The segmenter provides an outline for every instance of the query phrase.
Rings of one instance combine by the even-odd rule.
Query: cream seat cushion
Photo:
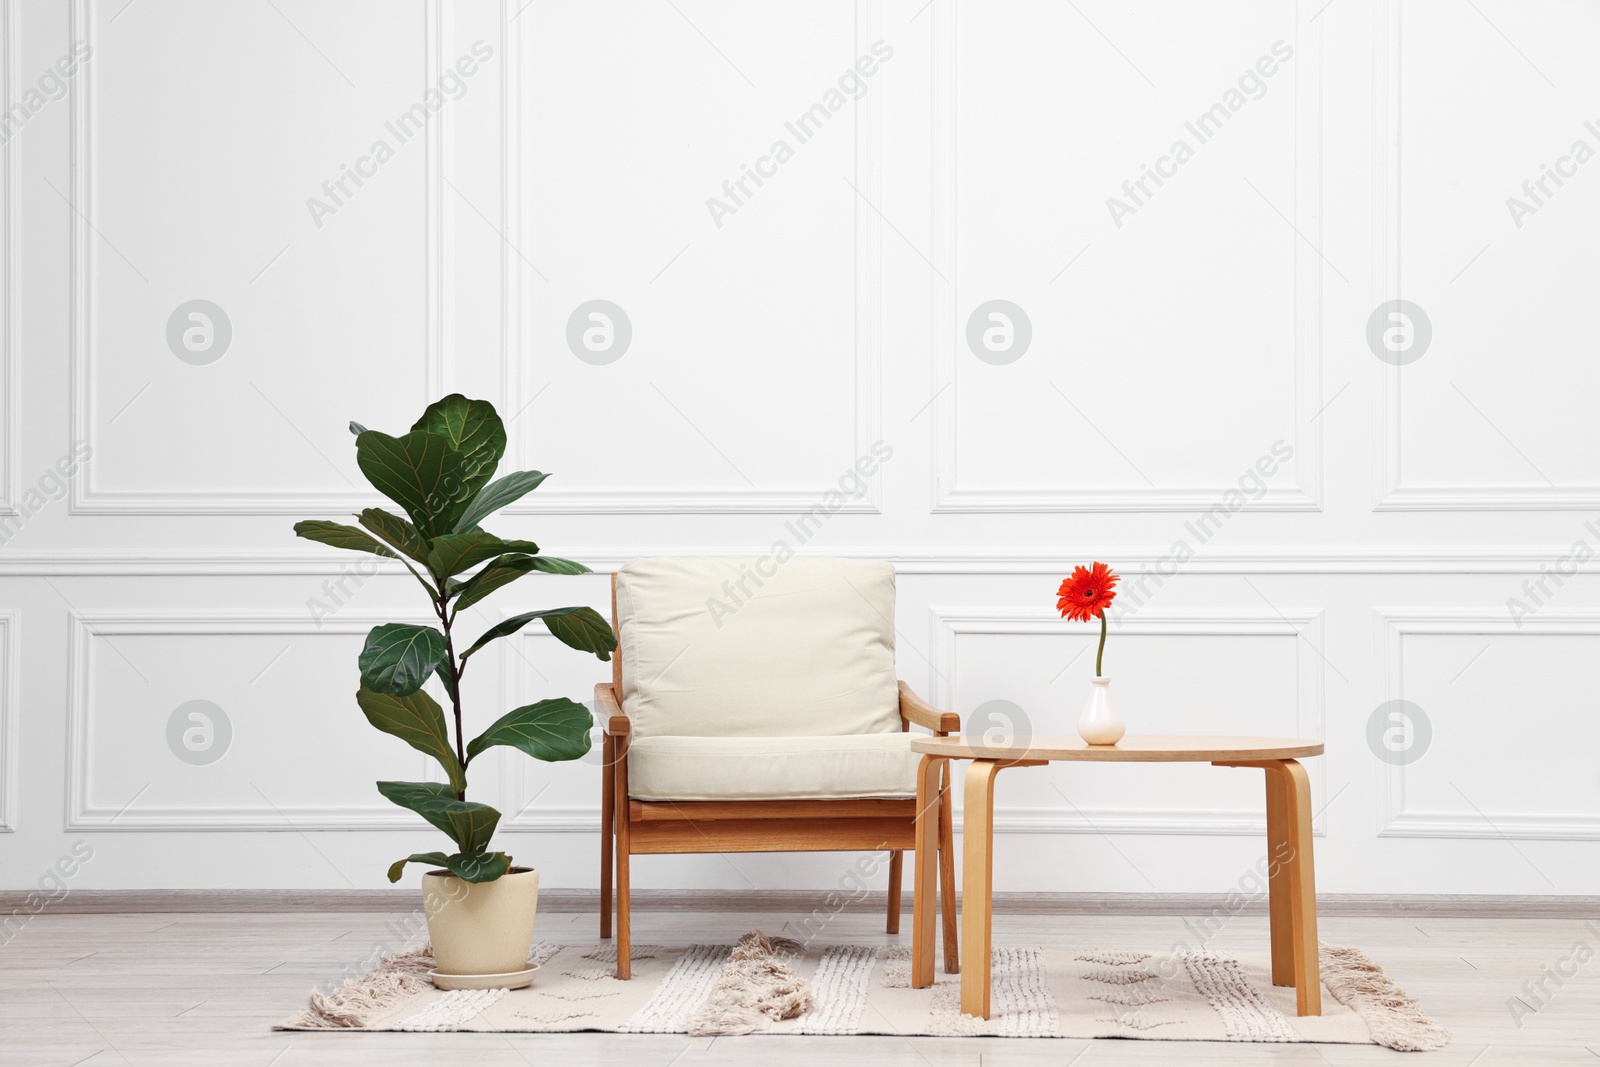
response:
[[[636,741],[665,736],[734,738],[894,734],[901,731],[894,652],[894,570],[887,562],[805,557],[753,557],[643,558],[628,562],[617,575],[617,600],[622,673],[622,703]]]
[[[636,799],[692,801],[737,800],[776,800],[915,797],[918,756],[910,750],[911,733],[797,737],[739,737],[655,736],[631,742],[628,752],[629,795]]]

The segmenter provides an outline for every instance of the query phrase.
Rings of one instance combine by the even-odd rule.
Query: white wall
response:
[[[6,92],[17,103],[78,40],[92,48],[64,98],[40,103],[6,144],[0,495],[18,510],[0,569],[0,888],[27,887],[77,839],[94,845],[79,887],[373,887],[392,858],[439,842],[374,794],[372,779],[422,774],[421,758],[368,728],[351,701],[364,628],[423,610],[400,574],[368,580],[320,627],[306,606],[354,562],[292,538],[291,523],[363,505],[346,420],[394,429],[447,389],[495,399],[509,422],[515,462],[559,474],[495,527],[603,569],[638,553],[764,552],[878,440],[894,455],[803,549],[896,560],[902,676],[961,714],[1009,700],[1034,732],[1070,731],[1090,673],[1092,629],[1053,617],[1054,587],[1072,564],[1102,558],[1123,570],[1125,615],[1106,656],[1134,731],[1315,735],[1320,888],[1331,892],[1592,893],[1600,851],[1597,692],[1600,590],[1588,561],[1514,621],[1506,602],[1561,561],[1600,544],[1600,462],[1588,431],[1599,371],[1589,352],[1600,163],[1584,164],[1518,221],[1505,201],[1582,141],[1600,149],[1600,78],[1586,52],[1600,25],[1594,4],[1357,0],[1150,5],[823,0],[778,4],[454,0],[240,3],[10,0],[4,11]],[[1208,768],[1051,767],[1001,778],[1000,889],[1221,891],[1263,854],[1257,774]],[[597,762],[546,767],[517,757],[475,768],[474,790],[508,813],[507,847],[558,887],[596,884]],[[582,696],[607,668],[532,633],[481,657],[468,696],[481,716],[550,694]],[[641,886],[833,886],[848,856],[702,857],[640,860]],[[1405,367],[1379,361],[1365,338],[1374,307],[1400,296],[1426,309],[1432,344]],[[615,363],[580,361],[565,340],[573,309],[599,298],[626,309],[633,341]],[[168,317],[196,298],[224,308],[233,338],[220,360],[196,366],[168,348]],[[222,707],[232,730],[222,759],[191,766],[168,748],[168,721],[193,699]],[[968,318],[993,299],[1025,308],[1032,344],[1011,363],[983,361],[967,344]],[[1432,740],[1391,765],[1368,747],[1374,709],[1399,697],[1424,709]],[[491,53],[425,127],[403,145],[387,127],[480,40]],[[786,129],[881,39],[893,52],[805,144]],[[526,581],[475,618],[607,594],[601,578]],[[382,138],[395,152],[318,221],[306,203]],[[721,218],[706,203],[782,138],[794,153]],[[48,472],[80,442],[93,453],[63,494]],[[1230,101],[1238,107],[1204,144],[1185,124]],[[1147,164],[1171,175],[1133,199],[1121,190]],[[1193,158],[1163,162],[1180,138]]]

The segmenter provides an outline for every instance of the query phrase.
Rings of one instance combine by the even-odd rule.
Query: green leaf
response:
[[[481,563],[507,553],[537,553],[538,545],[528,541],[505,541],[495,535],[483,532],[440,535],[433,540],[427,561],[429,567],[437,577],[450,577],[461,573]]]
[[[392,864],[388,870],[388,880],[393,883],[399,880],[405,867],[408,863],[423,863],[437,867],[448,867],[451,859],[441,852],[413,854]]]
[[[458,877],[470,883],[482,883],[494,881],[508,873],[510,868],[510,857],[501,852],[483,852],[475,854],[459,854],[449,858],[449,870]]]
[[[532,569],[546,573],[562,575],[574,575],[592,573],[588,567],[580,563],[556,557],[534,556],[529,558]]]
[[[401,562],[429,594],[430,598],[436,596],[436,592],[404,558],[402,553],[420,561],[426,557],[426,543],[422,541],[412,525],[404,520],[378,509],[368,509],[358,518],[382,542],[387,542],[388,547],[380,554],[400,559]],[[349,527],[341,527],[364,538],[369,535]],[[419,545],[422,555],[416,554]]]
[[[416,431],[398,438],[370,430],[357,437],[357,461],[363,473],[373,485],[405,510],[424,539],[430,540],[437,535],[454,529],[456,522],[477,492],[467,487],[472,474],[466,456],[450,446],[449,439],[438,434]]]
[[[353,420],[349,422],[348,427],[352,434],[358,436],[367,431],[367,427]]]
[[[526,574],[535,571],[554,574],[571,575],[589,573],[589,569],[581,564],[553,557],[518,555],[506,555],[496,560],[473,577],[455,583],[451,592],[460,596],[456,606],[457,612],[476,603],[494,591]]]
[[[520,498],[537,487],[549,475],[536,471],[519,471],[508,474],[488,484],[478,493],[467,510],[457,522],[456,532],[465,532],[472,529],[487,516]]]
[[[573,760],[584,756],[591,748],[590,731],[595,719],[584,706],[567,698],[552,698],[517,709],[505,715],[469,744],[467,751],[469,760],[490,747],[499,746],[513,747],[539,760],[550,762]]]
[[[468,882],[481,883],[495,880],[505,875],[510,870],[510,859],[505,853],[481,851],[477,853],[459,853],[448,856],[441,852],[414,854],[391,865],[388,871],[389,882],[398,882],[407,863],[424,863],[434,867],[446,868],[454,875]]]
[[[596,654],[602,660],[609,660],[611,651],[618,645],[609,624],[592,608],[584,606],[549,609],[522,614],[503,621],[484,633],[460,658],[464,661],[490,641],[517,632],[533,620],[542,619],[552,634],[569,646]]]
[[[465,773],[450,742],[447,726],[442,709],[427,693],[420,690],[405,696],[396,696],[363,689],[357,693],[357,701],[372,726],[403,740],[414,748],[435,758],[445,770],[449,779],[446,797],[453,799],[465,790]]]
[[[428,555],[428,545],[412,523],[383,509],[369,508],[361,512],[358,519],[361,525],[384,542],[420,563],[426,564]]]
[[[498,811],[486,805],[453,800],[446,813],[455,827],[455,839],[463,852],[472,853],[483,852],[492,838],[501,815]]]
[[[368,552],[375,555],[394,558],[396,554],[379,541],[361,530],[351,526],[327,520],[308,520],[295,523],[294,532],[300,537],[337,548]]]
[[[499,812],[487,805],[456,800],[447,786],[437,783],[380,782],[376,784],[380,793],[396,804],[414,811],[451,837],[463,853],[475,853],[484,851],[501,817]]]
[[[443,810],[443,805],[458,802],[451,787],[441,783],[380,781],[375,784],[381,794],[395,804],[418,813],[428,822],[454,839],[455,827]]]
[[[447,695],[455,702],[456,696],[455,681],[451,674],[449,662],[441,661],[434,671],[441,682]]]
[[[449,588],[450,593],[458,597],[454,608],[458,612],[480,601],[497,589],[514,581],[535,568],[525,565],[525,561],[536,557],[517,555],[507,555],[501,557],[470,578],[453,580]]]
[[[609,661],[611,652],[617,648],[617,638],[606,620],[593,609],[587,606],[573,609],[567,609],[566,613],[550,613],[543,618],[546,626],[555,637],[570,647],[595,654],[601,661]]]
[[[451,447],[465,457],[468,471],[465,499],[470,502],[489,481],[505,451],[507,440],[504,425],[490,402],[470,399],[456,392],[429,406],[411,430],[436,434],[447,439]],[[456,530],[457,526],[453,524],[436,531]]]
[[[447,658],[446,636],[430,627],[407,624],[384,624],[371,630],[358,660],[363,687],[378,693],[402,696],[417,692],[436,667]]]

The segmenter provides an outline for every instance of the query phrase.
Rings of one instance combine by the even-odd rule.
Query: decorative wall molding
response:
[[[15,133],[0,146],[0,425],[0,497],[0,517],[17,516],[16,496],[21,492],[20,378],[14,357],[19,335],[16,316],[20,303],[15,242],[20,228],[15,196],[20,174],[20,154]],[[13,0],[0,0],[0,25],[5,40],[0,50],[0,61],[5,67],[0,80],[0,114],[6,114],[19,94],[21,45],[19,9]]]
[[[504,509],[506,514],[803,514],[819,506],[824,495],[837,490],[831,483],[804,489],[665,489],[637,486],[623,489],[573,490],[546,486]],[[853,399],[855,412],[853,454],[840,460],[839,475],[881,437],[882,344],[881,339],[883,292],[881,272],[882,225],[879,216],[857,198],[854,205],[855,322]],[[507,233],[521,237],[525,212],[522,202],[526,156],[521,126],[524,107],[522,35],[531,32],[531,18],[515,30],[506,22],[507,88],[505,139],[504,212]],[[507,294],[502,359],[508,411],[519,412],[536,396],[525,375],[523,310],[532,297],[521,255],[502,242],[503,291]],[[855,151],[852,184],[874,204],[879,203],[882,177],[882,92],[870,92],[852,106]],[[854,32],[858,45],[881,37],[882,0],[855,0]],[[866,480],[868,492],[829,511],[833,514],[879,514],[882,510],[882,474],[876,471]]]
[[[17,712],[21,705],[21,615],[16,609],[0,609],[0,833],[14,832],[16,828],[20,785],[20,726]]]
[[[1572,486],[1519,487],[1513,486],[1435,486],[1401,485],[1391,481],[1380,485],[1380,497],[1373,511],[1585,511],[1600,510],[1600,487]],[[1393,397],[1378,401],[1395,415],[1391,428],[1398,434],[1398,384]],[[1389,453],[1396,461],[1394,468],[1398,473],[1398,447]]]
[[[1600,485],[1443,485],[1405,484],[1402,467],[1402,388],[1406,369],[1374,359],[1376,511],[1543,511],[1600,509]],[[1401,204],[1403,115],[1402,111],[1403,36],[1401,0],[1377,0],[1374,5],[1373,94],[1375,213],[1373,225],[1374,279],[1373,306],[1402,297],[1402,215]]]
[[[515,515],[548,514],[804,514],[823,504],[823,495],[835,489],[831,485],[810,489],[651,490],[643,487],[617,490],[594,490],[540,491],[504,508],[502,513]],[[869,491],[859,498],[847,499],[840,507],[827,509],[827,514],[881,514],[881,474],[876,473],[868,480]]]
[[[267,802],[253,807],[166,807],[139,803],[137,797],[125,808],[96,807],[89,797],[89,758],[93,744],[93,661],[96,639],[127,635],[191,636],[254,635],[308,636],[365,634],[372,626],[389,622],[428,622],[428,617],[399,614],[365,615],[345,610],[319,623],[305,613],[255,612],[213,613],[181,612],[72,612],[70,616],[65,826],[66,830],[199,832],[266,831],[290,832],[319,831],[420,830],[427,825],[417,817],[393,805],[375,801],[369,805],[331,806],[310,805],[283,811]],[[428,768],[427,780],[443,780],[436,767]],[[419,766],[428,766],[418,753]]]
[[[94,136],[93,89],[102,60],[81,65],[71,92],[70,181],[72,199],[70,391],[69,440],[93,443],[98,416],[93,391],[94,357],[91,344],[94,293],[92,278],[98,238],[93,229]],[[89,463],[80,476],[71,480],[69,511],[73,514],[130,515],[279,515],[324,514],[382,505],[383,499],[374,492],[330,490],[212,492],[98,488],[94,482],[97,466]],[[427,242],[425,270],[427,288],[424,387],[430,398],[439,394],[447,377],[442,339],[445,319],[443,173],[446,114],[441,110],[425,126]],[[419,0],[425,21],[422,76],[428,84],[437,84],[445,30],[441,0]],[[70,40],[93,43],[96,32],[95,0],[70,0]]]
[[[1269,165],[1270,185],[1250,176],[1356,284],[1344,287],[1324,264],[1329,303],[1323,307],[1309,247],[1300,247],[1291,284],[1290,226],[1268,229],[1240,253],[1276,267],[1282,277],[1271,291],[1271,383],[1260,383],[1254,413],[1243,414],[1295,444],[1304,470],[1270,479],[1285,489],[1255,509],[1295,513],[1254,515],[1204,543],[1183,529],[1187,511],[1219,503],[1222,491],[1204,488],[1227,474],[1229,448],[1203,438],[1191,444],[1212,462],[1175,466],[1150,489],[1130,472],[1105,491],[1075,488],[1081,480],[1040,460],[1003,474],[983,466],[984,433],[1003,434],[1010,400],[1005,382],[992,392],[971,378],[961,331],[971,303],[987,297],[972,288],[995,274],[978,261],[1026,245],[1029,235],[979,237],[977,218],[1004,219],[981,205],[1002,184],[1004,157],[981,180],[978,151],[1003,146],[982,133],[979,101],[1005,106],[1008,93],[990,94],[979,81],[1003,75],[1006,38],[987,38],[998,17],[973,0],[938,0],[910,22],[914,10],[886,7],[881,0],[846,0],[807,12],[801,5],[780,5],[808,24],[802,39],[761,38],[771,21],[727,13],[727,25],[706,23],[694,9],[684,8],[759,87],[754,92],[671,10],[638,47],[660,54],[633,74],[622,68],[607,84],[647,92],[658,75],[697,64],[708,70],[704,93],[675,93],[657,113],[668,120],[702,100],[714,115],[723,104],[758,135],[766,111],[811,92],[806,72],[843,68],[852,27],[863,39],[886,38],[897,49],[886,78],[873,82],[857,113],[805,151],[794,166],[821,165],[797,187],[772,187],[811,219],[807,198],[814,190],[830,198],[798,263],[779,252],[741,251],[788,288],[823,304],[833,354],[773,372],[780,383],[812,374],[805,397],[827,395],[825,425],[813,441],[784,432],[790,418],[767,420],[783,463],[764,468],[776,479],[770,485],[819,489],[775,494],[723,479],[712,466],[658,478],[622,465],[604,481],[623,490],[586,496],[558,477],[525,501],[530,513],[558,513],[545,521],[520,515],[509,525],[545,529],[554,549],[603,573],[641,555],[764,555],[795,512],[820,502],[832,456],[884,433],[897,446],[870,499],[799,550],[806,554],[891,561],[900,577],[901,669],[925,696],[969,703],[1020,695],[1035,718],[1069,730],[1082,695],[1066,683],[1085,672],[1093,647],[1055,685],[1043,685],[1085,642],[1083,637],[1028,636],[1089,629],[1055,620],[1040,591],[1089,558],[1110,559],[1124,575],[1124,591],[1166,582],[1122,630],[1145,642],[1124,648],[1184,665],[1191,683],[1203,658],[1218,652],[1262,663],[1264,688],[1245,694],[1251,729],[1322,736],[1325,699],[1329,757],[1305,761],[1314,783],[1324,885],[1395,893],[1378,907],[1419,906],[1407,889],[1530,893],[1576,890],[1568,885],[1600,859],[1600,813],[1565,779],[1584,766],[1582,753],[1559,750],[1544,775],[1525,753],[1505,752],[1505,781],[1473,788],[1469,768],[1486,767],[1500,739],[1447,722],[1452,709],[1430,707],[1437,749],[1403,770],[1368,758],[1363,729],[1373,705],[1407,687],[1423,702],[1442,701],[1443,682],[1492,637],[1418,635],[1472,633],[1504,618],[1502,599],[1559,564],[1584,575],[1566,584],[1554,608],[1526,620],[1515,638],[1507,619],[1493,648],[1453,686],[1506,681],[1509,661],[1494,657],[1525,650],[1547,664],[1568,648],[1580,659],[1600,626],[1600,556],[1571,564],[1573,542],[1600,543],[1583,524],[1594,515],[1554,510],[1589,502],[1600,516],[1600,492],[1578,483],[1600,475],[1589,464],[1563,469],[1561,487],[1522,489],[1483,483],[1524,477],[1516,468],[1470,469],[1435,449],[1429,433],[1471,428],[1429,383],[1371,359],[1356,336],[1357,362],[1340,368],[1337,347],[1315,350],[1320,333],[1349,335],[1345,324],[1316,318],[1352,310],[1340,295],[1392,297],[1399,278],[1402,224],[1408,294],[1426,296],[1419,288],[1426,232],[1420,165],[1449,162],[1429,150],[1420,106],[1424,76],[1442,79],[1441,108],[1479,69],[1464,65],[1481,48],[1498,60],[1481,69],[1483,100],[1510,99],[1533,116],[1558,121],[1561,100],[1469,10],[1463,20],[1405,5],[1406,51],[1401,64],[1399,0],[1379,0],[1374,14],[1309,0],[1198,35],[1215,47],[1187,71],[1217,70],[1219,90],[1268,27],[1298,46],[1293,73],[1305,80],[1297,92],[1281,73],[1259,106],[1262,123],[1239,132],[1246,140],[1207,147],[1194,164],[1227,163],[1223,156]],[[356,885],[383,885],[382,867],[346,864],[334,848],[378,849],[385,863],[433,832],[408,812],[389,805],[370,789],[370,779],[419,777],[428,760],[362,723],[339,678],[367,626],[391,620],[386,604],[427,611],[398,560],[380,560],[294,539],[287,530],[294,518],[379,503],[325,469],[253,466],[231,484],[215,467],[185,471],[138,464],[167,448],[138,405],[116,422],[107,421],[146,379],[125,366],[127,339],[113,325],[145,303],[137,277],[45,184],[65,193],[160,286],[163,275],[203,280],[179,269],[129,197],[154,196],[159,211],[171,213],[177,203],[158,188],[155,177],[125,165],[136,146],[120,123],[121,99],[146,105],[158,100],[172,32],[183,21],[171,6],[137,4],[111,23],[126,0],[70,0],[36,8],[25,0],[0,0],[0,105],[18,100],[71,37],[89,37],[96,48],[82,84],[70,78],[70,98],[51,103],[0,155],[0,511],[18,508],[48,461],[64,449],[51,443],[91,437],[98,451],[87,495],[30,521],[26,533],[0,548],[0,855],[56,856],[60,840],[103,840],[120,858],[93,877],[102,887],[284,884],[278,852],[305,858],[299,884],[346,885],[308,849],[308,840],[346,868]],[[556,282],[585,259],[578,227],[546,223],[541,176],[566,157],[548,136],[560,128],[527,111],[561,102],[562,84],[540,73],[550,33],[587,35],[605,16],[540,14],[527,0],[497,0],[492,5],[409,0],[380,16],[389,48],[363,49],[354,23],[337,20],[321,31],[283,7],[360,88],[356,96],[268,7],[240,4],[236,13],[200,12],[215,30],[252,33],[265,28],[267,52],[284,60],[279,71],[241,78],[204,63],[204,78],[221,111],[270,117],[260,134],[311,169],[321,143],[334,153],[352,136],[364,144],[362,109],[335,107],[336,114],[306,119],[307,142],[273,117],[312,98],[294,89],[302,75],[328,90],[328,100],[360,101],[381,84],[407,95],[479,38],[497,46],[465,97],[430,122],[428,145],[417,136],[393,165],[400,185],[366,191],[400,209],[405,252],[379,271],[401,286],[389,298],[369,279],[343,284],[322,257],[301,258],[301,243],[319,244],[289,231],[268,252],[295,236],[295,248],[250,291],[344,293],[375,315],[405,304],[409,339],[386,362],[372,351],[354,352],[363,371],[389,376],[385,396],[411,396],[423,387],[425,352],[430,392],[460,389],[489,397],[511,418],[552,374],[568,375],[540,335],[559,324],[520,249]],[[1001,792],[1000,829],[1022,862],[1002,875],[1013,886],[1089,888],[1138,877],[1110,866],[1067,879],[1048,857],[1093,854],[1107,847],[1087,834],[1101,831],[1163,887],[1202,889],[1231,883],[1264,850],[1258,771],[1088,773],[1070,768],[1023,773]],[[473,767],[474,790],[505,813],[506,849],[538,857],[551,883],[585,887],[593,904],[595,831],[599,823],[599,752],[568,767],[534,763],[509,748]],[[513,637],[483,657],[476,685],[486,711],[504,686],[506,708],[556,693],[587,700],[588,685],[610,666],[553,644],[543,629]],[[1133,103],[1112,106],[1112,114],[1154,133],[1162,109],[1135,100],[1170,100],[1180,113],[1208,87],[1155,58],[1172,54],[1159,29],[1102,26],[1157,85],[1149,88],[1123,65],[1118,76]],[[235,747],[221,764],[191,769],[172,758],[158,733],[173,705],[192,696],[216,699],[234,716]],[[294,722],[319,722],[335,739],[349,743],[364,733],[378,749],[352,750],[347,758],[400,772],[340,775],[332,757],[283,757],[282,738],[256,743],[262,716],[275,705]],[[756,882],[826,889],[836,881],[835,862],[826,855],[751,859]],[[604,573],[502,592],[510,612],[542,602],[599,604],[607,591]],[[1546,722],[1592,737],[1583,713],[1582,668],[1548,677]],[[376,575],[315,637],[301,602],[343,575]],[[674,884],[742,885],[715,856],[674,861],[654,872]],[[258,383],[301,422],[301,412],[333,411],[313,397],[296,398],[282,364],[262,368]],[[185,373],[138,403],[204,402],[219,377]],[[741,237],[688,223],[661,260],[694,236],[694,248],[654,286],[658,291],[713,243]],[[1577,246],[1555,241],[1555,261],[1527,264],[1526,292],[1560,282]],[[1425,508],[1499,510],[1483,524],[1435,522],[1439,516],[1362,518],[1377,509],[1420,513]],[[960,292],[933,276],[927,289],[918,271],[929,268],[866,204],[869,198],[947,277],[959,258]],[[912,643],[934,654],[923,615],[931,605],[944,605],[950,630],[930,672]],[[1374,164],[1340,159],[1334,143],[1367,136],[1376,122]],[[622,449],[649,449],[652,433],[613,416],[608,427]],[[1004,681],[1002,671],[1057,658],[1015,694],[986,686]],[[40,870],[0,860],[0,887],[25,892]],[[1348,394],[1309,422],[1323,431],[1313,444],[1292,435],[1290,417],[1301,426],[1353,376]],[[526,427],[541,420],[560,390],[542,396],[511,435],[539,456]],[[1050,123],[1052,101],[1023,98],[1016,128]],[[1546,33],[1524,43],[1510,24],[1503,27],[1555,79],[1557,69],[1546,67],[1547,53],[1558,38]],[[623,120],[620,135],[665,145],[644,111]],[[1061,27],[1099,54],[1105,43],[1068,8]],[[687,173],[661,177],[689,194],[693,210],[698,168],[694,153],[681,157]],[[1308,110],[1320,98],[1325,154],[1309,141],[1291,147],[1297,113],[1303,139],[1318,128]],[[957,468],[928,447],[960,441],[960,484],[934,483],[940,473],[953,476]],[[291,695],[329,696],[334,683],[334,719],[297,705]],[[1157,418],[1101,423],[1124,448],[1117,426],[1146,426],[1156,442],[1166,442]],[[906,421],[925,402],[947,420],[920,433]],[[1153,252],[1183,256],[1174,233],[1146,233]],[[260,700],[245,685],[291,639],[296,645],[258,684]],[[853,216],[845,198],[831,199],[856,166],[861,177]],[[570,263],[545,262],[544,233],[559,234]],[[773,406],[794,402],[781,390],[729,389]],[[1118,908],[1118,898],[1086,893],[1062,907]],[[576,185],[573,210],[604,212],[611,194],[584,197]],[[1406,480],[1383,481],[1384,466],[1403,444]],[[1276,600],[1305,610],[1279,619],[1243,578]],[[156,686],[146,690],[110,645],[123,647]],[[1346,666],[1343,651],[1376,649],[1389,659]],[[1032,705],[1063,690],[1070,708],[1038,714]],[[1186,210],[1168,220],[1211,233],[1211,222]],[[1454,288],[1466,286],[1493,264],[1502,240]],[[1368,428],[1360,395],[1368,382],[1380,412]],[[1376,58],[1336,46],[1372,34]],[[204,854],[209,867],[171,867],[176,853]],[[1403,638],[1391,632],[1377,605],[1396,605]],[[1554,887],[1521,864],[1508,839],[1557,883]],[[622,261],[598,257],[591,264],[598,284]],[[1198,554],[1173,563],[1173,540],[1179,534]],[[831,278],[813,285],[800,276],[813,259]],[[1348,685],[1311,651],[1314,642],[1350,677]],[[1096,247],[1054,285],[1058,290],[1105,248]],[[1486,308],[1486,322],[1508,325],[1516,310]],[[1559,352],[1552,374],[1582,361],[1576,350]],[[1477,697],[1466,710],[1479,725],[1493,707]],[[326,320],[289,311],[296,333]],[[526,305],[513,288],[516,267],[528,272]],[[1434,488],[1412,483],[1461,477],[1475,484]],[[214,239],[249,232],[217,218]],[[742,308],[731,313],[730,325],[755,324],[757,314]],[[728,494],[695,493],[694,484],[741,486]],[[1447,784],[1452,777],[1483,808],[1481,815]],[[249,147],[241,137],[219,149],[241,159]],[[1053,781],[1085,808],[1080,815],[1046,783]],[[949,166],[930,167],[927,118],[933,118],[934,157]],[[1555,428],[1534,426],[1533,442],[1558,440]],[[623,408],[647,416],[650,391]],[[1569,320],[1559,316],[1553,336],[1572,340]],[[124,814],[117,813],[151,779],[156,784]],[[1571,65],[1576,51],[1550,52],[1550,62]],[[167,512],[201,515],[198,525],[163,517]],[[711,142],[741,153],[744,136]],[[167,382],[165,351],[149,368]],[[1192,175],[1212,203],[1212,177]],[[1290,12],[1297,10],[1302,40],[1290,36]],[[1171,913],[1170,894],[1144,908]],[[1130,230],[1163,220],[1142,211]],[[932,295],[935,333],[922,336]],[[1153,353],[1155,369],[1184,351]],[[678,133],[712,128],[693,117]],[[1520,897],[1523,908],[1550,904],[1537,896]],[[1223,636],[1184,636],[1220,625]],[[1018,14],[1054,18],[1044,5]],[[1400,389],[1408,389],[1402,440]],[[1022,176],[1022,185],[1043,189],[1042,178]],[[742,212],[730,232],[760,215]],[[195,251],[209,255],[203,235],[195,234]],[[1159,844],[1149,864],[1137,849]],[[1250,203],[1238,203],[1257,235]],[[268,305],[246,297],[240,312]],[[702,424],[722,448],[715,421]],[[772,218],[773,227],[793,227],[793,218]],[[192,686],[175,675],[190,663]],[[1302,165],[1292,186],[1290,154]],[[698,422],[706,406],[684,405]],[[1078,219],[1077,213],[1048,212],[1053,219]],[[258,422],[259,436],[271,439],[272,427]],[[217,186],[214,168],[197,178]],[[762,75],[771,59],[773,69],[797,73]],[[666,378],[656,380],[680,404]],[[1104,52],[1112,66],[1122,66],[1114,53]]]
[[[591,805],[563,805],[539,806],[530,810],[509,813],[498,828],[503,832],[567,833],[597,835],[601,827],[601,812],[599,804]],[[595,791],[599,791],[599,780],[597,776]],[[599,750],[599,740],[594,744]]]
[[[1455,840],[1535,840],[1600,841],[1600,813],[1584,812],[1417,811],[1406,808],[1406,766],[1387,765],[1381,804],[1382,820],[1379,837],[1424,838]],[[1405,697],[1403,639],[1412,635],[1460,635],[1494,637],[1511,635],[1600,636],[1600,609],[1561,610],[1545,608],[1516,624],[1503,608],[1431,609],[1380,609],[1379,656],[1382,700]]]
[[[1455,547],[1430,550],[1403,546],[1351,548],[1266,546],[1249,549],[1205,551],[1176,568],[1177,575],[1438,575],[1536,575],[1571,557],[1571,545],[1504,550]],[[358,561],[376,569],[369,573],[405,575],[397,561],[371,561],[345,553],[332,554],[308,548],[304,551],[158,553],[154,552],[8,552],[0,555],[0,577],[324,576],[355,572]],[[888,560],[900,575],[1055,575],[1067,573],[1086,558],[1113,558],[1124,576],[1151,574],[1172,578],[1171,555],[1159,549],[1106,546],[1076,550],[1024,548],[1014,552],[954,548],[937,551],[907,551],[888,546],[836,547],[823,554],[840,558]],[[578,548],[565,555],[600,572],[613,571],[630,559],[658,555],[703,556],[768,554],[770,544],[685,549],[663,546]],[[1581,574],[1600,574],[1600,557],[1575,564]]]
[[[930,336],[933,350],[932,511],[936,513],[1199,512],[1218,505],[1233,484],[1206,486],[1083,488],[1044,485],[1010,489],[961,487],[957,483],[957,411],[956,382],[959,317],[955,304],[958,269],[957,64],[956,5],[953,1],[932,6],[932,256]],[[1295,512],[1322,511],[1322,427],[1317,418],[1322,409],[1322,260],[1319,252],[1322,214],[1322,23],[1311,18],[1321,6],[1309,0],[1295,0],[1295,192],[1293,226],[1304,239],[1294,244],[1295,310],[1294,486],[1270,486],[1260,498],[1244,502],[1243,511]]]
[[[1158,611],[1146,608],[1120,622],[1119,636],[1267,636],[1296,638],[1297,688],[1294,699],[1296,737],[1322,739],[1325,735],[1325,692],[1322,650],[1325,641],[1323,610],[1296,609],[1270,613],[1211,610]],[[1071,812],[1056,808],[1024,808],[996,805],[995,830],[1010,833],[1073,833],[1265,835],[1265,809],[1223,810],[1200,807],[1114,808],[1081,808]],[[959,711],[954,702],[959,664],[958,639],[964,635],[1085,635],[1082,625],[1069,622],[1052,613],[999,608],[934,608],[930,609],[929,701],[936,707]],[[1326,834],[1326,819],[1321,809],[1327,803],[1325,759],[1307,765],[1314,784],[1313,799],[1319,810],[1312,823],[1317,837]]]

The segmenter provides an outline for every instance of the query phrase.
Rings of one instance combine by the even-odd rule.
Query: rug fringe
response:
[[[382,957],[375,968],[361,976],[348,979],[339,987],[327,993],[314,989],[310,995],[308,1009],[285,1026],[291,1029],[330,1030],[367,1028],[386,1010],[431,987],[431,981],[426,975],[436,967],[429,943],[418,948]]]
[[[1445,1046],[1452,1035],[1423,1014],[1417,1001],[1403,990],[1359,949],[1320,942],[1320,966],[1322,982],[1336,1000],[1353,1010],[1367,1025],[1375,1043],[1398,1051],[1433,1051]]]
[[[767,1026],[770,1021],[795,1018],[809,1010],[815,1003],[809,985],[783,961],[801,956],[805,946],[789,938],[768,938],[758,931],[744,935],[731,953],[722,973],[701,1007],[688,1021],[688,1031],[691,1036],[726,1036],[752,1033]]]

